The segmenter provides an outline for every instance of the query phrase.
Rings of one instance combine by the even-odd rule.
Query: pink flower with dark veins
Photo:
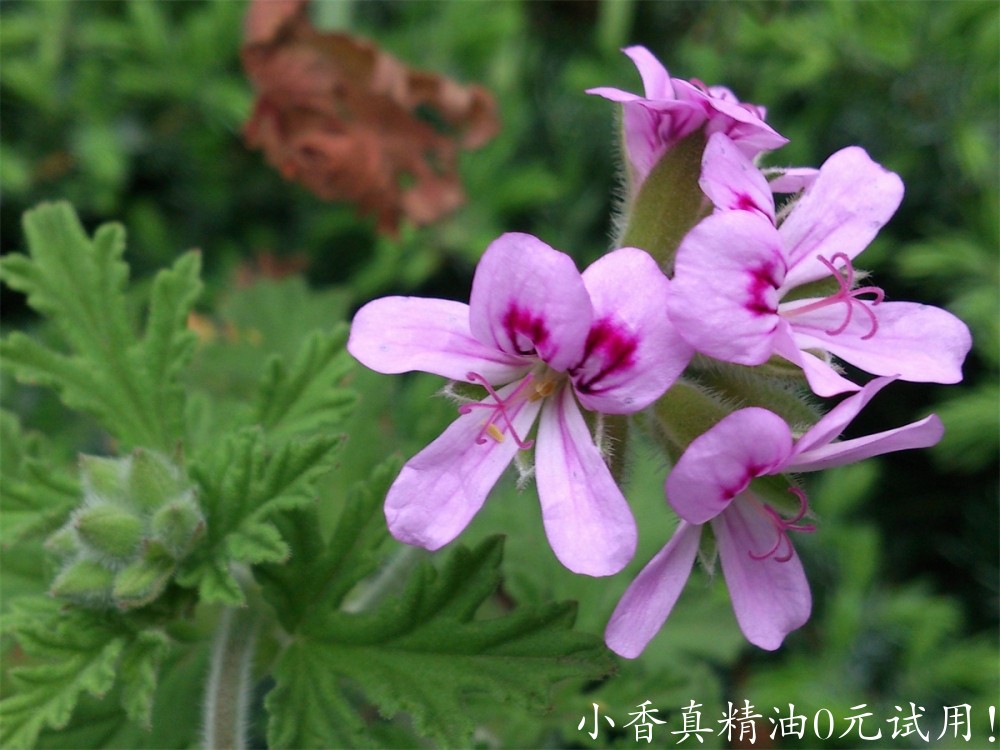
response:
[[[636,187],[642,183],[663,154],[679,141],[704,126],[708,135],[717,132],[726,133],[749,156],[781,147],[788,141],[764,122],[766,111],[761,106],[740,102],[729,89],[719,86],[706,86],[698,80],[687,81],[670,77],[664,66],[643,46],[634,46],[622,50],[636,65],[644,86],[643,96],[608,87],[591,88],[586,92],[623,104],[623,121],[626,150]]]
[[[638,575],[619,602],[605,631],[607,646],[626,658],[636,658],[665,623],[690,573],[698,550],[704,523],[709,523],[716,541],[721,564],[739,626],[749,642],[768,650],[777,650],[786,635],[806,622],[811,612],[811,595],[804,571],[789,538],[789,532],[812,532],[815,526],[803,522],[809,508],[803,490],[791,486],[799,508],[787,518],[760,497],[752,483],[757,478],[791,472],[809,472],[846,464],[889,452],[931,446],[940,440],[944,429],[935,415],[897,429],[839,442],[833,442],[874,395],[895,378],[877,378],[839,404],[796,441],[786,423],[774,413],[756,406],[733,412],[692,442],[666,479],[667,500],[682,519],[671,540]]]
[[[957,383],[962,379],[961,366],[971,346],[971,335],[963,322],[947,311],[919,303],[885,301],[882,288],[856,285],[861,276],[853,267],[853,259],[860,254],[894,213],[902,198],[904,188],[898,176],[872,161],[862,148],[848,147],[830,156],[814,178],[803,172],[794,182],[807,186],[785,217],[776,213],[772,190],[764,176],[729,138],[720,134],[711,137],[706,148],[700,185],[718,210],[691,229],[678,248],[669,314],[680,332],[699,352],[720,360],[746,365],[760,365],[776,354],[801,367],[814,393],[824,397],[860,388],[839,374],[828,359],[831,354],[875,375],[894,375],[913,382]],[[827,281],[833,293],[818,297],[799,288]]]
[[[482,507],[490,490],[518,451],[534,447],[536,480],[546,534],[557,557],[569,570],[598,577],[618,572],[634,555],[636,530],[632,514],[592,436],[580,407],[600,414],[629,414],[643,409],[659,397],[683,371],[693,351],[675,331],[663,307],[671,284],[648,254],[634,247],[612,251],[580,274],[571,258],[530,235],[509,232],[490,244],[476,270],[469,305],[443,300],[393,296],[368,303],[355,316],[347,350],[367,367],[386,374],[420,370],[484,387],[486,398],[459,407],[460,417],[437,439],[407,462],[386,496],[385,511],[390,531],[399,541],[435,550],[455,539]],[[527,437],[537,418],[538,428],[534,440]]]

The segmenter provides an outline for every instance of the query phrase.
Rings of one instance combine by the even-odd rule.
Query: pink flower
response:
[[[711,137],[704,154],[701,187],[719,210],[699,223],[683,240],[677,252],[672,299],[668,302],[671,319],[689,342],[702,354],[743,365],[760,365],[776,354],[801,367],[813,391],[822,397],[859,389],[831,366],[827,352],[875,375],[896,375],[907,381],[951,383],[961,381],[961,365],[972,344],[969,330],[958,318],[936,307],[906,302],[883,302],[884,292],[876,286],[855,287],[858,275],[851,264],[893,214],[901,201],[904,187],[898,176],[881,168],[859,147],[844,148],[829,158],[814,179],[798,174],[798,184],[808,185],[783,221],[776,215],[772,191],[764,177],[732,141],[721,134]],[[824,297],[800,296],[793,290],[819,281],[835,281],[836,291]],[[794,183],[794,175],[782,179]]]
[[[637,412],[656,400],[682,372],[693,352],[671,325],[662,302],[669,294],[669,282],[649,255],[635,248],[623,248],[606,255],[580,275],[571,258],[529,235],[509,233],[492,242],[476,269],[469,305],[443,300],[391,296],[365,305],[355,316],[347,349],[363,364],[384,374],[419,370],[483,386],[489,394],[481,401],[460,406],[460,416],[441,436],[407,462],[387,494],[385,511],[390,531],[400,541],[434,550],[453,540],[479,511],[494,484],[518,451],[535,446],[535,473],[546,533],[557,558],[572,571],[597,576],[617,573],[634,555],[637,531],[629,507],[612,477],[579,408],[612,415]],[[535,442],[526,438],[537,417],[539,424]]]
[[[750,484],[755,478],[791,472],[808,472],[851,463],[892,451],[926,447],[937,443],[944,431],[936,415],[894,430],[838,442],[832,442],[873,396],[895,378],[877,378],[839,404],[796,441],[784,420],[767,410],[751,406],[728,415],[707,432],[693,440],[668,477],[665,487],[669,502],[682,520],[671,540],[636,577],[617,606],[605,631],[607,646],[626,658],[636,658],[666,621],[690,573],[698,549],[703,524],[710,522],[739,626],[750,642],[764,649],[776,650],[786,635],[806,622],[811,610],[811,595],[802,567],[788,536],[789,531],[813,531],[813,525],[801,523],[808,510],[805,494],[795,486],[790,490],[798,500],[798,510],[787,519],[758,496]]]
[[[640,185],[665,152],[682,139],[704,126],[707,134],[725,132],[750,156],[782,146],[788,141],[764,122],[765,109],[757,105],[741,103],[729,89],[718,86],[707,87],[698,80],[687,81],[670,77],[663,65],[643,46],[634,46],[622,50],[636,64],[644,85],[644,97],[614,88],[604,87],[590,89],[586,92],[623,104],[623,122],[626,148],[636,187]]]

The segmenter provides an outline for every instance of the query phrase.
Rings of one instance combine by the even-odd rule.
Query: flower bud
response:
[[[96,603],[107,599],[110,593],[114,576],[113,572],[98,561],[91,559],[80,559],[69,564],[58,574],[50,590],[51,595],[69,598],[91,603]]]
[[[162,506],[172,498],[183,492],[184,488],[178,469],[166,458],[156,453],[136,448],[131,457],[131,468],[127,480],[126,493],[129,500],[136,508],[144,510],[154,510]]]
[[[110,504],[101,504],[83,509],[74,519],[73,526],[77,531],[81,540],[88,545],[96,552],[123,559],[132,555],[141,541],[144,529],[143,520],[126,509]]]
[[[128,474],[130,460],[81,455],[79,460],[84,491],[87,496],[105,501],[117,501],[124,498],[124,490],[125,478]]]
[[[187,493],[160,508],[152,517],[151,528],[154,539],[160,542],[172,557],[178,560],[183,558],[203,531],[205,524],[204,518],[191,493]]]
[[[141,558],[121,569],[114,578],[112,597],[119,609],[129,609],[139,607],[149,603],[162,593],[175,569],[176,563],[163,546],[155,542],[150,542],[146,547]]]

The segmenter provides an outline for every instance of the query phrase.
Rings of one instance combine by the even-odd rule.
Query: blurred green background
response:
[[[461,158],[468,203],[441,223],[386,239],[348,206],[325,203],[278,175],[240,139],[254,96],[238,62],[245,3],[5,1],[0,27],[0,232],[4,251],[23,250],[19,215],[40,200],[70,199],[89,228],[111,219],[127,225],[133,274],[141,280],[191,246],[202,248],[208,291],[199,308],[211,326],[261,335],[220,337],[204,344],[191,377],[223,399],[237,398],[258,373],[267,350],[290,351],[314,326],[331,326],[371,297],[395,293],[467,299],[474,265],[487,244],[503,231],[529,231],[586,264],[607,250],[619,184],[617,113],[610,103],[582,92],[601,84],[639,91],[638,74],[619,48],[644,43],[676,76],[729,86],[743,100],[767,105],[769,122],[792,142],[766,163],[817,166],[836,149],[856,143],[904,179],[904,205],[860,261],[890,297],[945,306],[970,324],[976,342],[959,387],[895,383],[850,427],[854,435],[890,428],[937,411],[947,425],[946,439],[932,451],[904,453],[824,475],[809,486],[821,531],[798,540],[816,600],[814,618],[774,655],[750,648],[740,639],[721,583],[695,577],[669,624],[639,662],[625,664],[617,677],[579,693],[557,693],[547,716],[505,716],[485,745],[632,745],[630,729],[592,739],[575,727],[596,701],[620,724],[646,699],[677,727],[679,709],[693,698],[712,711],[749,697],[766,716],[790,702],[810,717],[821,706],[842,714],[863,701],[883,720],[883,739],[864,746],[923,746],[911,736],[890,740],[884,720],[913,701],[926,708],[932,737],[940,731],[940,706],[970,703],[974,708],[973,746],[988,747],[987,705],[998,704],[998,433],[1000,342],[1000,196],[997,144],[1000,139],[1000,6],[993,0],[894,2],[394,2],[314,2],[315,24],[365,35],[410,65],[488,86],[498,100],[503,129],[490,144]],[[631,575],[667,540],[673,522],[662,501],[663,461],[639,445],[628,492],[640,522],[640,554],[627,572],[608,580],[577,579],[560,568],[543,542],[534,493],[502,485],[465,539],[508,533],[505,592],[515,602],[570,596],[581,601],[580,627],[598,633]],[[362,396],[339,485],[348,486],[393,450],[408,456],[437,434],[455,413],[447,401],[431,398],[440,381],[418,376],[394,379],[360,372],[354,384]],[[59,443],[67,458],[101,443],[94,426],[61,410],[49,394],[4,380],[3,404]],[[237,285],[263,254],[305,263],[301,276]],[[19,295],[3,290],[4,329],[36,326]],[[812,747],[817,741],[808,735],[780,747]],[[854,746],[849,737],[824,743],[832,748]]]

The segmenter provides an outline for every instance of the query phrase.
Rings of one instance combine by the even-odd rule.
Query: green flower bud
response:
[[[205,525],[204,518],[191,493],[187,493],[163,506],[152,516],[151,529],[154,539],[160,542],[175,560],[180,560],[187,554],[198,537],[203,533]]]
[[[49,537],[45,543],[45,548],[59,557],[64,558],[74,557],[80,549],[80,541],[75,529],[70,524],[60,528]]]
[[[73,525],[82,540],[97,553],[120,558],[131,556],[137,548],[142,538],[144,527],[143,520],[126,509],[110,504],[100,504],[83,509],[74,519]]]
[[[136,508],[144,510],[155,510],[183,492],[185,488],[182,482],[179,470],[166,458],[156,453],[136,448],[131,457],[131,470],[127,479],[126,494],[129,500]]]
[[[118,501],[124,499],[124,491],[125,479],[129,470],[130,459],[116,459],[83,455],[79,459],[84,490],[85,494],[94,500],[107,501]]]
[[[70,563],[58,574],[51,588],[50,593],[56,596],[65,597],[95,603],[107,600],[110,593],[115,573],[96,560],[84,558]]]
[[[175,569],[175,561],[160,544],[153,542],[148,544],[141,558],[123,568],[115,575],[111,594],[116,605],[121,609],[129,609],[142,606],[154,600],[163,591]]]

